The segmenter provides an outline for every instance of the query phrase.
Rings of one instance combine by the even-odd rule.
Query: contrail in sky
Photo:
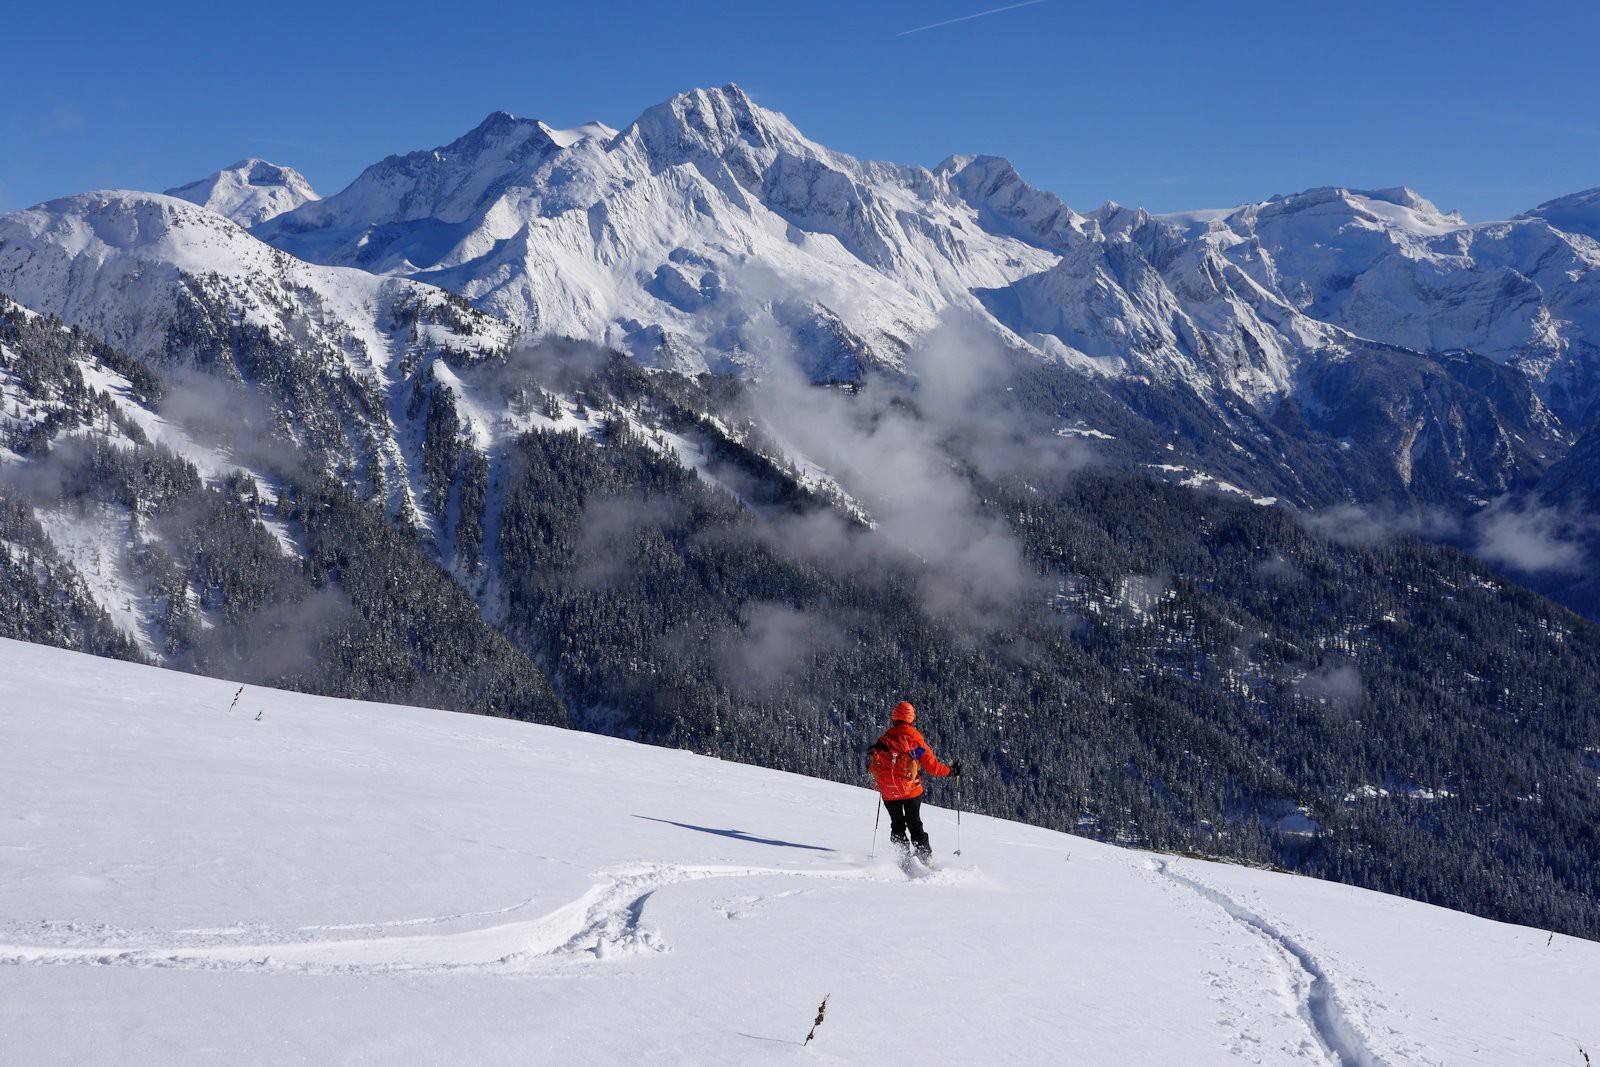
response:
[[[1023,2],[1008,5],[915,28],[900,32],[895,36],[903,36],[954,24],[995,14],[1035,5],[1045,2],[1045,0],[1023,0]]]

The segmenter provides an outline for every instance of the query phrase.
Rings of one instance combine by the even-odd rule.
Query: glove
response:
[[[960,760],[956,760],[950,765],[951,771],[951,776],[955,778],[960,778],[962,773],[962,764]]]

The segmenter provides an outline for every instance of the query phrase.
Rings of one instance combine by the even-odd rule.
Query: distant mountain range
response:
[[[917,376],[920,350],[954,319],[985,342],[1074,372],[1093,402],[1057,404],[1063,430],[1122,440],[1119,459],[1179,480],[1224,481],[1254,495],[1315,507],[1349,500],[1467,515],[1509,492],[1528,491],[1593,423],[1600,380],[1600,199],[1593,191],[1550,202],[1505,222],[1469,224],[1407,190],[1318,189],[1232,210],[1158,216],[1109,204],[1083,215],[1028,184],[1002,158],[954,156],[932,170],[859,161],[807,140],[790,122],[733,87],[680,94],[619,131],[597,123],[566,131],[499,112],[450,145],[383,159],[337,195],[319,199],[297,172],[252,159],[171,192],[251,229],[238,234],[150,195],[90,194],[10,215],[0,233],[0,287],[27,305],[94,328],[136,352],[159,349],[164,311],[137,296],[122,307],[95,282],[109,258],[222,278],[304,268],[270,254],[264,243],[301,261],[428,283],[459,295],[525,337],[578,337],[625,351],[647,367],[753,374],[774,363],[797,364],[816,382],[854,382],[873,372]]]
[[[731,86],[675,96],[619,131],[595,122],[569,131],[498,112],[450,145],[385,159],[324,199],[294,170],[251,159],[169,192],[91,191],[0,217],[0,633],[295,688],[538,718],[834,777],[853,774],[858,723],[888,691],[927,692],[963,745],[991,765],[979,802],[992,810],[1102,835],[1263,859],[1513,918],[1597,931],[1595,864],[1555,870],[1539,859],[1592,823],[1600,628],[1424,538],[1460,547],[1590,614],[1600,613],[1600,195],[1578,193],[1501,222],[1470,224],[1406,190],[1319,189],[1228,210],[1160,216],[1111,204],[1079,214],[995,157],[954,156],[932,169],[860,161],[820,146]],[[1520,833],[1540,847],[1496,854],[1482,884],[1451,883],[1449,865]]]

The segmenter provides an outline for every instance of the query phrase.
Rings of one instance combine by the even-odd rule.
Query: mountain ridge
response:
[[[960,307],[973,278],[953,287],[949,276],[931,288],[918,281],[928,270],[906,260],[913,238],[890,217],[910,210],[920,231],[932,226],[945,255],[970,254],[971,223],[987,217],[1004,234],[1060,256],[1099,229],[1108,236],[1161,222],[1160,218],[1109,204],[1085,216],[1026,183],[1001,156],[951,156],[932,170],[856,160],[809,141],[783,115],[759,107],[736,85],[681,94],[649,109],[588,157],[569,160],[562,179],[584,191],[573,199],[525,204],[514,216],[533,219],[580,208],[593,212],[613,201],[614,184],[675,167],[690,166],[726,197],[726,206],[735,211],[755,210],[751,195],[791,226],[837,239],[857,262],[910,288],[918,300]],[[1331,186],[1273,198],[1217,215],[1210,230],[1228,233],[1209,242],[1220,257],[1241,243],[1282,256],[1285,244],[1272,238],[1286,218],[1303,230],[1320,204],[1337,232],[1353,238],[1364,228],[1385,245],[1407,242],[1404,252],[1449,266],[1451,249],[1424,248],[1425,240],[1483,231],[1474,241],[1497,260],[1505,257],[1506,230],[1547,225],[1534,209],[1507,223],[1468,224],[1457,215],[1446,215],[1408,187],[1363,191]],[[1371,342],[1398,343],[1421,352],[1470,347],[1500,361],[1521,360],[1547,397],[1559,393],[1558,403],[1586,404],[1594,389],[1592,373],[1561,364],[1559,353],[1581,342],[1587,367],[1595,323],[1586,323],[1577,341],[1564,340],[1561,328],[1530,319],[1502,337],[1467,331],[1452,337],[1423,335],[1399,322],[1385,322],[1359,308],[1339,307],[1322,318]],[[262,236],[313,257],[350,258],[352,254],[314,250],[304,236],[327,209],[306,208],[299,218],[267,224]],[[533,330],[556,329],[556,317],[535,312],[542,301],[557,301],[533,277],[523,307],[501,299],[496,309]],[[433,279],[480,301],[492,298],[472,291],[462,267],[476,248],[462,246],[455,256],[435,262],[446,269]],[[1250,270],[1243,258],[1236,264],[1276,297],[1299,311],[1308,305],[1298,291],[1285,291],[1271,271]],[[611,344],[596,320],[559,318],[561,331]],[[544,124],[498,114],[447,148],[459,149],[485,128],[510,122],[536,131]],[[939,205],[968,209],[965,237],[940,222]],[[1326,287],[1330,279],[1302,270],[1282,281],[1290,289]],[[467,205],[457,199],[436,216],[451,226],[463,224]],[[1290,386],[1284,372],[1269,370],[1264,395],[1282,395]],[[1567,255],[1587,271],[1600,262],[1581,246]],[[601,180],[592,173],[601,157],[622,167]],[[642,166],[617,161],[635,142],[643,154]],[[501,223],[488,226],[495,240],[523,239]],[[845,311],[845,323],[863,337],[873,333]],[[563,151],[546,137],[541,163]],[[1017,284],[1042,265],[1005,279],[1002,287]],[[395,211],[374,213],[379,226],[394,223]],[[512,261],[496,258],[488,270],[517,269]],[[393,257],[376,261],[379,270],[401,269]],[[1365,267],[1377,265],[1383,247],[1373,246]],[[666,264],[665,247],[646,270]],[[519,180],[539,186],[539,175],[530,171]],[[1558,272],[1546,270],[1545,285],[1553,285]],[[1550,313],[1555,316],[1572,305],[1569,299]],[[426,157],[423,151],[385,161]],[[1181,226],[1167,240],[1184,241]],[[1557,249],[1547,239],[1541,257]],[[603,313],[605,301],[595,301],[591,310]],[[1080,355],[1069,343],[1065,356]]]

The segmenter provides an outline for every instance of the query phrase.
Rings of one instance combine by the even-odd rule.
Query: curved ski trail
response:
[[[1342,1067],[1388,1067],[1368,1049],[1359,1031],[1340,1003],[1327,974],[1315,956],[1279,927],[1238,902],[1224,892],[1172,869],[1169,860],[1158,860],[1156,868],[1160,874],[1204,900],[1218,906],[1235,923],[1265,943],[1282,962],[1297,996],[1299,1013],[1329,1061]]]
[[[268,969],[323,973],[489,969],[512,972],[533,970],[554,961],[610,957],[669,949],[659,933],[644,926],[643,911],[652,894],[669,886],[715,878],[799,877],[829,880],[875,879],[870,869],[813,870],[736,866],[703,866],[650,863],[611,868],[584,895],[542,916],[457,933],[298,940],[252,943],[130,946],[121,937],[115,943],[69,946],[0,944],[0,964],[57,964],[200,969]],[[439,918],[368,924],[354,923],[299,927],[296,933],[421,925]],[[533,901],[477,914],[509,914]]]

